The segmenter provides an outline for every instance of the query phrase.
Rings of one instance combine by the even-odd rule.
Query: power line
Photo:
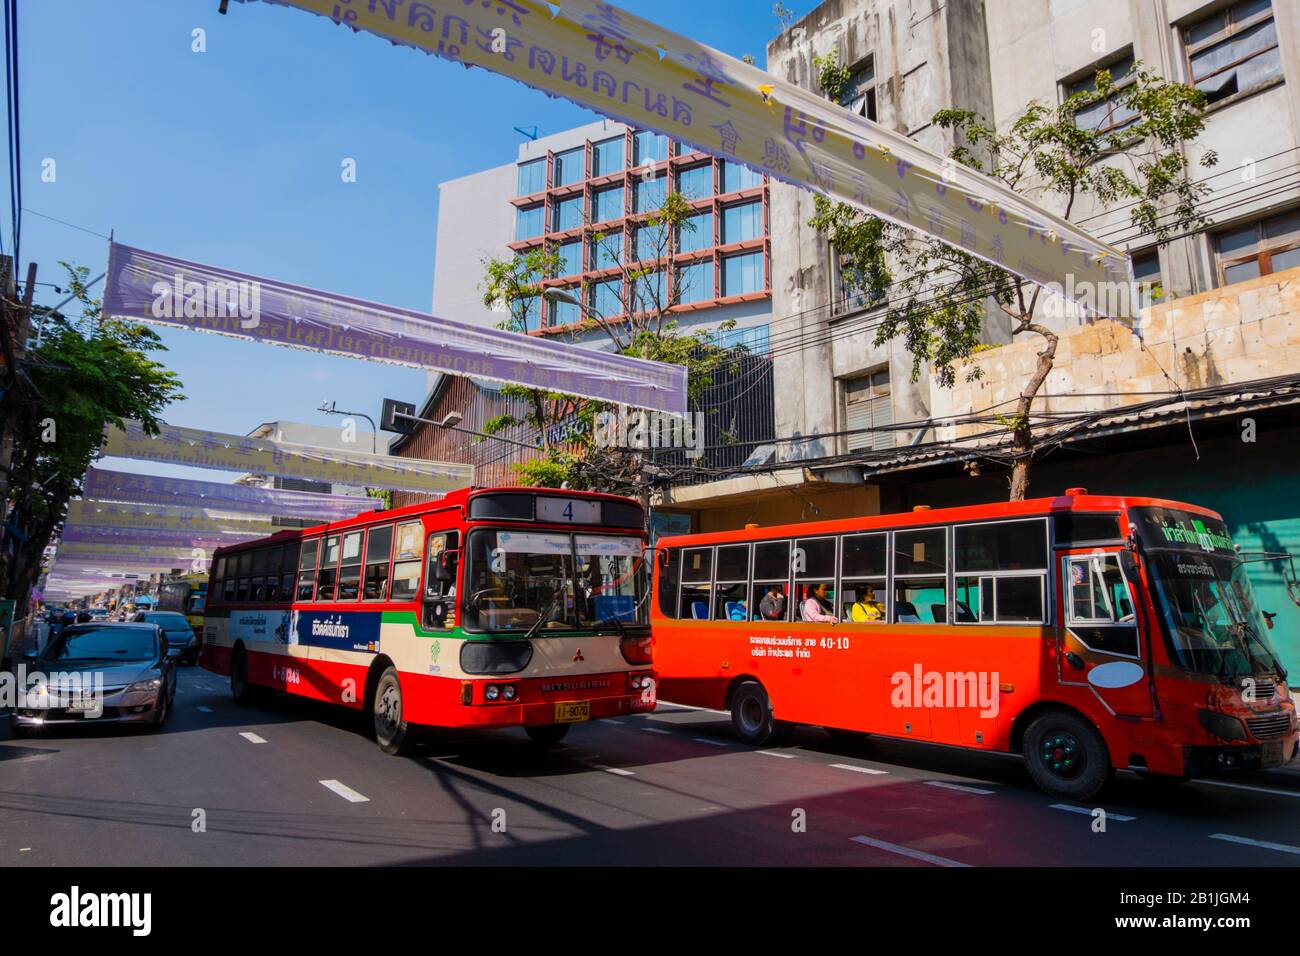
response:
[[[23,211],[35,216],[52,221],[73,229],[77,230],[108,240],[110,236],[92,229],[27,208],[23,206]]]

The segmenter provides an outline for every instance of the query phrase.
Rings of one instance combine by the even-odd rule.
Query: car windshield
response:
[[[643,549],[638,537],[482,529],[470,534],[464,593],[464,620],[470,629],[515,631],[584,629],[616,622],[635,626],[645,623]]]
[[[45,655],[50,661],[91,661],[142,662],[154,660],[158,655],[155,638],[155,632],[148,628],[107,625],[103,627],[87,628],[65,633],[51,644]]]
[[[181,615],[173,612],[153,612],[144,614],[144,620],[148,623],[154,623],[165,629],[180,629],[189,627],[187,620]]]
[[[1165,508],[1135,508],[1134,524],[1150,558],[1150,568],[1169,650],[1176,663],[1190,671],[1232,677],[1259,674],[1282,674],[1286,673],[1267,634],[1268,627],[1245,567],[1221,519]]]

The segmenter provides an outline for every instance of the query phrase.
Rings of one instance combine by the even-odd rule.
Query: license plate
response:
[[[1280,766],[1283,762],[1283,740],[1266,742],[1262,746],[1261,763],[1263,767],[1269,767]]]
[[[575,701],[573,702],[557,702],[554,706],[555,710],[554,719],[556,723],[580,722],[590,719],[590,701]]]
[[[69,711],[91,711],[97,709],[97,702],[93,694],[85,694],[80,696],[71,696],[66,704]]]

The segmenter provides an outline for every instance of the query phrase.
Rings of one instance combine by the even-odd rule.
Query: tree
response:
[[[17,601],[16,615],[24,615],[29,593],[40,575],[42,553],[65,519],[69,499],[81,493],[85,472],[100,448],[105,425],[123,426],[125,419],[139,420],[148,434],[157,433],[163,408],[172,401],[183,398],[177,376],[147,354],[166,350],[155,332],[144,325],[100,318],[100,302],[89,298],[85,285],[88,269],[63,264],[69,275],[69,289],[84,309],[77,319],[41,307],[33,308],[34,321],[43,325],[40,345],[29,351],[25,372],[30,388],[16,399],[12,410],[15,444],[9,484],[9,511],[0,558],[0,593]]]
[[[598,231],[590,234],[595,267],[607,273],[600,281],[608,298],[595,299],[619,310],[617,320],[606,317],[592,305],[592,286],[585,282],[574,289],[584,307],[566,332],[574,342],[593,336],[607,338],[614,353],[686,366],[689,398],[696,401],[731,354],[716,343],[716,334],[735,325],[729,321],[710,331],[682,331],[673,315],[691,281],[686,272],[668,277],[679,235],[699,228],[691,219],[693,208],[680,193],[667,193],[659,208],[639,218],[631,234]],[[493,435],[508,427],[526,425],[542,433],[541,454],[517,466],[523,484],[611,491],[636,496],[648,505],[653,476],[646,474],[644,449],[599,447],[595,440],[596,415],[614,409],[609,403],[509,385],[502,392],[526,400],[527,414],[497,416],[482,427]],[[553,249],[535,248],[509,259],[485,259],[484,303],[510,315],[499,326],[518,332],[528,331],[546,279],[564,275],[562,257]],[[561,435],[558,441],[549,440],[553,431]]]
[[[1163,244],[1182,228],[1201,228],[1210,222],[1197,208],[1208,187],[1191,181],[1184,146],[1204,129],[1205,94],[1189,85],[1167,81],[1134,65],[1132,78],[1117,86],[1108,70],[1097,71],[1094,89],[1076,92],[1055,108],[1032,102],[1003,133],[970,109],[943,109],[931,119],[936,126],[955,132],[951,160],[987,174],[1027,198],[1056,204],[1067,221],[1085,196],[1103,206],[1131,203],[1131,222]],[[878,346],[900,335],[913,358],[913,382],[927,362],[941,387],[952,387],[959,367],[985,345],[982,331],[990,307],[1010,317],[1012,336],[1034,334],[1043,340],[1037,364],[1018,396],[1013,412],[1000,420],[1010,436],[1010,500],[1025,499],[1035,450],[1033,403],[1054,365],[1058,337],[1041,315],[1042,288],[934,238],[921,236],[818,195],[810,225],[826,234],[840,260],[843,283],[885,309],[874,339]],[[1076,116],[1109,99],[1113,115],[1133,117],[1121,127],[1100,131],[1076,123]],[[832,60],[819,64],[823,92],[838,102],[845,77]],[[1208,168],[1218,161],[1213,151],[1205,151],[1199,163]]]

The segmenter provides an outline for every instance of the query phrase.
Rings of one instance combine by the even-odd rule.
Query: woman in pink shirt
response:
[[[838,618],[833,615],[825,613],[827,608],[827,597],[828,585],[822,581],[811,588],[801,610],[803,619],[810,622],[839,624]]]

